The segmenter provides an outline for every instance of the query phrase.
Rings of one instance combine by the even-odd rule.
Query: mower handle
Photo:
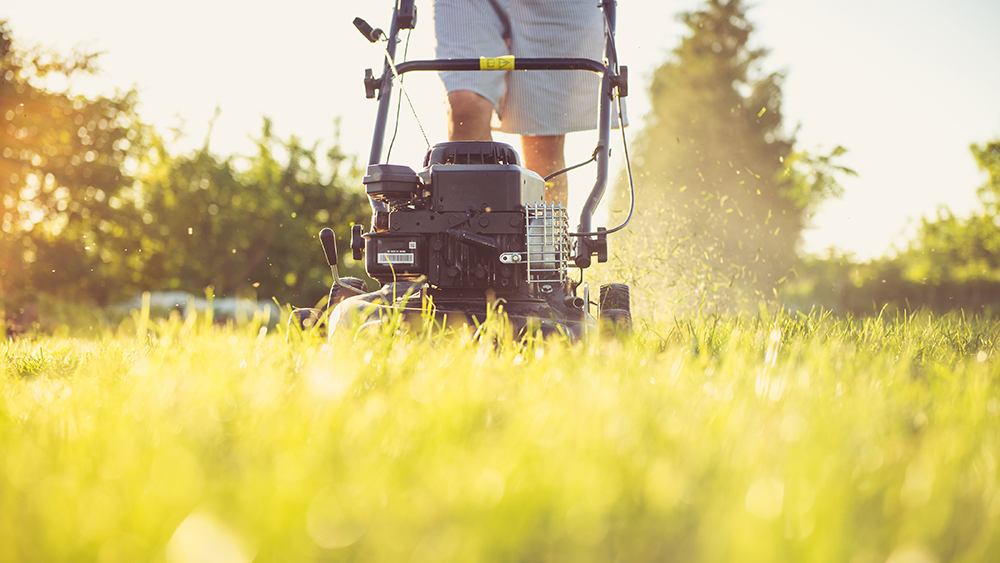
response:
[[[602,75],[598,124],[598,141],[595,153],[597,168],[597,178],[583,206],[576,236],[580,238],[574,261],[579,268],[590,267],[592,253],[590,241],[599,242],[602,236],[593,230],[593,215],[606,190],[608,175],[608,163],[610,154],[609,137],[611,122],[611,105],[615,88],[619,88],[619,95],[624,97],[626,85],[624,68],[621,75],[614,74],[618,66],[617,53],[614,43],[616,24],[616,0],[599,0],[607,28],[604,53],[606,65],[590,59],[556,58],[518,58],[511,56],[474,59],[456,59],[409,61],[394,66],[397,74],[419,70],[456,71],[565,70],[588,70]],[[378,89],[379,106],[376,115],[375,131],[369,157],[369,164],[376,164],[380,161],[388,116],[393,78],[391,59],[395,58],[397,39],[400,29],[411,29],[415,26],[416,14],[413,0],[395,0],[382,77],[374,78],[369,69],[365,81],[366,88],[373,98]],[[377,212],[387,210],[386,205],[369,197],[374,217]]]
[[[583,58],[528,58],[508,56],[502,57],[483,57],[476,59],[452,59],[416,60],[403,62],[396,65],[396,70],[399,75],[412,71],[494,71],[533,70],[586,70],[604,75],[609,70],[605,65],[595,60]]]

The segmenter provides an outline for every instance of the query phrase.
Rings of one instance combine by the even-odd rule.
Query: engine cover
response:
[[[538,174],[516,165],[431,165],[427,171],[426,176],[431,187],[431,206],[438,211],[465,211],[470,209],[478,211],[512,211],[523,208],[526,204],[542,201],[544,197],[544,182]]]

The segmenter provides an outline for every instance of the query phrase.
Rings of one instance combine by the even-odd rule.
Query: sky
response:
[[[867,260],[903,247],[922,217],[933,217],[943,205],[959,216],[977,209],[976,189],[987,180],[971,156],[968,146],[1000,137],[1000,3],[993,0],[755,0],[748,14],[756,29],[751,45],[770,49],[763,70],[785,72],[783,109],[787,130],[796,132],[799,148],[823,153],[840,144],[848,150],[841,163],[857,171],[859,177],[843,178],[844,197],[824,203],[803,236],[805,251],[823,253],[829,248]],[[9,0],[0,4],[0,19],[7,19],[16,40],[67,51],[73,48],[102,52],[99,75],[72,84],[78,92],[94,94],[136,88],[140,95],[139,115],[162,131],[181,130],[185,135],[173,142],[178,151],[202,146],[216,108],[222,111],[212,130],[211,149],[220,154],[253,153],[252,136],[260,132],[263,115],[273,119],[275,133],[330,147],[338,120],[342,149],[366,163],[377,104],[365,98],[362,81],[366,67],[381,70],[382,51],[362,38],[351,23],[356,15],[387,29],[393,1],[307,0],[262,1],[176,0],[167,5],[141,0]],[[628,139],[634,138],[649,107],[646,91],[653,70],[666,59],[685,31],[674,15],[698,7],[696,0],[619,0],[618,43],[620,62],[630,68]],[[392,161],[419,169],[425,148],[417,118],[433,144],[445,139],[443,90],[433,73],[412,73],[404,84],[418,115],[414,117],[404,103]],[[433,58],[432,0],[417,0],[418,22],[409,44],[408,59]],[[588,159],[596,138],[590,133],[576,133],[567,140],[567,163]],[[571,174],[571,217],[593,183],[593,171],[586,169]],[[622,170],[621,150],[613,150],[613,170]]]

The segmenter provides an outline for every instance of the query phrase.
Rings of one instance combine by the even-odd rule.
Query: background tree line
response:
[[[898,311],[924,309],[940,312],[960,309],[971,312],[1000,314],[1000,138],[981,144],[972,144],[970,149],[980,169],[988,175],[986,183],[978,189],[980,208],[967,217],[957,217],[946,208],[940,209],[936,217],[923,218],[915,236],[894,255],[859,264],[848,257],[832,255],[822,258],[803,259],[794,278],[783,291],[783,298],[804,307],[819,305],[838,311],[865,314],[881,311],[884,306]]]
[[[0,259],[0,289],[9,305],[15,305],[42,291],[66,299],[84,299],[101,304],[113,303],[148,289],[178,289],[201,295],[209,285],[221,296],[244,293],[310,305],[326,294],[330,276],[315,236],[322,227],[367,220],[367,203],[360,189],[360,172],[337,145],[324,155],[294,138],[276,139],[267,120],[256,140],[256,153],[249,157],[215,155],[208,146],[179,156],[168,151],[162,137],[137,115],[135,91],[93,98],[47,89],[48,77],[70,78],[97,70],[95,55],[76,53],[66,56],[36,48],[17,48],[7,23],[0,24]]]

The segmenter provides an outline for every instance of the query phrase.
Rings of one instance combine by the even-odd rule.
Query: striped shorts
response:
[[[493,57],[508,55],[516,57],[572,57],[602,60],[604,45],[604,18],[596,0],[434,0],[436,42],[436,55],[438,59]],[[442,72],[441,77],[447,91],[470,90],[491,101],[500,120],[500,131],[524,135],[560,135],[576,131],[595,129],[598,124],[598,106],[600,94],[600,76],[588,71],[471,71],[467,72]]]

